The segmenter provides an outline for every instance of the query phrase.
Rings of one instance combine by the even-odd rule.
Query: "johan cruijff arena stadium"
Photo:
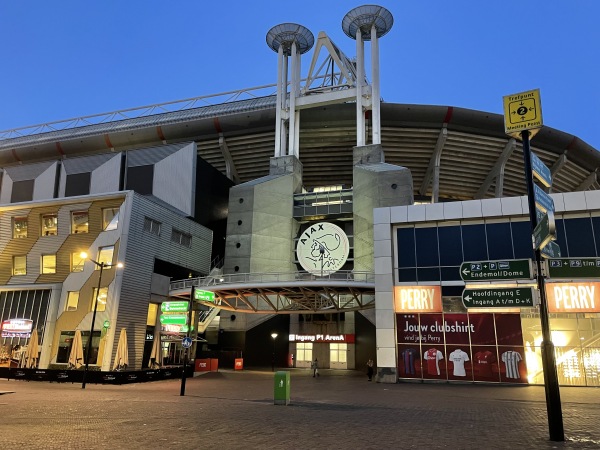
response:
[[[411,105],[380,100],[379,65],[379,43],[393,27],[393,15],[383,7],[370,5],[353,8],[341,21],[346,40],[335,44],[324,31],[315,35],[301,24],[283,23],[267,31],[265,51],[272,50],[276,84],[0,132],[0,364],[52,369],[75,369],[84,363],[104,372],[178,366],[183,358],[182,337],[189,334],[195,341],[191,349],[196,368],[307,367],[317,358],[321,368],[366,370],[366,361],[374,358],[378,382],[429,380],[542,384],[540,308],[530,261],[534,258],[521,141],[504,134],[504,116],[452,106]],[[547,168],[552,184],[540,187],[555,204],[555,240],[547,247],[567,260],[544,260],[572,265],[546,274],[547,305],[559,379],[561,385],[600,386],[600,229],[599,152],[570,133],[543,126],[531,142],[532,151]],[[477,278],[476,271],[493,276],[487,283]]]

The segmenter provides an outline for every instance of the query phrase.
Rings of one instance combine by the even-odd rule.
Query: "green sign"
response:
[[[110,323],[109,320],[105,320],[103,324],[103,328],[109,329],[108,328],[110,327]]]
[[[534,307],[534,293],[532,287],[525,287],[521,288],[497,288],[475,289],[464,289],[462,296],[463,303],[466,308],[505,308],[530,307]]]
[[[556,240],[556,230],[554,216],[552,212],[548,211],[543,217],[542,219],[535,228],[533,232],[533,237],[534,247],[535,251],[544,247],[552,240]]]
[[[214,302],[215,300],[215,294],[214,292],[195,289],[194,292],[194,296],[195,300],[210,302]]]
[[[515,279],[533,279],[532,263],[530,259],[521,259],[517,260],[490,261],[472,262],[463,262],[460,269],[461,277],[464,281],[510,280]]]
[[[187,312],[189,309],[189,302],[187,301],[174,301],[172,302],[163,302],[161,305],[161,311],[164,312]]]
[[[541,253],[542,257],[547,258],[560,258],[561,256],[561,251],[559,246],[556,242],[552,241],[551,240],[548,244],[541,249]]]
[[[600,258],[562,258],[558,259],[548,259],[548,276],[551,278],[600,278]]]
[[[187,325],[188,319],[188,314],[160,314],[160,323],[164,325]]]

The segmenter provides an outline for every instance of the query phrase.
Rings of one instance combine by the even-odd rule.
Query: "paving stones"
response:
[[[291,369],[291,403],[287,406],[273,404],[273,373],[269,371],[222,371],[186,380],[186,396],[180,397],[180,380],[173,380],[117,386],[88,384],[84,391],[79,384],[65,384],[0,380],[0,391],[15,391],[3,397],[0,409],[1,448],[78,449],[146,449],[150,448],[175,449],[211,449],[258,448],[281,449],[359,448],[502,449],[600,448],[600,388],[561,388],[566,443],[549,442],[544,389],[539,386],[460,385],[411,383],[393,384],[368,383],[366,375],[352,371],[323,370],[320,378],[313,378],[308,370]]]

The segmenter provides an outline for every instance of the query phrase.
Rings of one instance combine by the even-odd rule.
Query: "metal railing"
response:
[[[302,281],[329,282],[327,281],[344,282],[354,282],[374,284],[375,277],[373,272],[353,271],[339,271],[329,274],[317,275],[306,272],[262,273],[225,274],[217,276],[211,276],[196,278],[192,278],[176,281],[170,283],[170,290],[176,290],[194,287],[203,287],[222,286],[230,284],[249,284],[254,283],[258,284],[295,282]]]

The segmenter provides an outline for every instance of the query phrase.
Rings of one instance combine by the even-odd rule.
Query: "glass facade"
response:
[[[537,308],[522,309],[520,314],[466,313],[457,302],[450,302],[449,296],[458,296],[463,288],[459,271],[460,265],[465,261],[501,260],[533,258],[530,222],[522,218],[466,220],[399,226],[396,231],[396,271],[398,283],[438,283],[442,285],[444,312],[439,314],[397,314],[398,362],[399,377],[404,378],[515,382],[544,384],[541,357],[541,324]],[[561,385],[600,386],[600,313],[557,313],[550,315],[550,326],[556,354],[558,376]],[[585,213],[556,219],[557,236],[556,243],[560,246],[562,257],[600,257],[600,217]],[[472,323],[476,328],[486,321],[490,322],[484,328],[494,332],[494,341],[479,342],[474,336],[486,334],[473,331]],[[470,329],[461,337],[449,336],[446,324],[466,324]],[[501,342],[501,336],[510,336],[510,342]],[[453,299],[462,303],[460,297]]]

